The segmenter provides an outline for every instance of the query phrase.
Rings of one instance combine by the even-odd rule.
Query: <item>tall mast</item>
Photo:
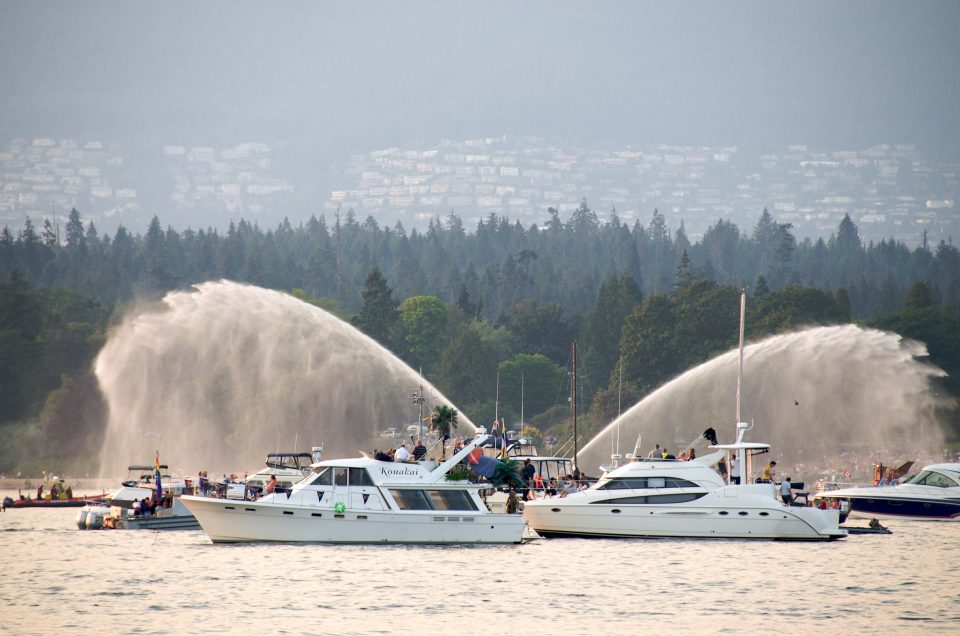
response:
[[[619,370],[618,393],[617,429],[616,434],[616,443],[615,454],[619,454],[620,434],[621,401],[622,387],[622,355],[619,360]]]
[[[498,425],[499,423],[499,370],[498,368],[496,379],[495,409],[495,424]]]
[[[742,442],[742,438],[745,428],[741,426],[741,408],[743,384],[744,340],[745,307],[746,297],[746,290],[742,289],[741,293],[740,314],[738,355],[739,359],[737,382],[736,415],[736,442],[738,445]],[[739,484],[746,484],[748,471],[747,462],[749,456],[743,447],[737,449],[739,480]]]
[[[521,434],[525,428],[524,411],[524,374],[522,369],[521,371],[521,405],[520,418]]]
[[[418,431],[419,439],[423,439],[423,406],[425,399],[423,396],[423,388],[421,383],[411,395],[413,403],[418,405]]]
[[[577,456],[578,458],[578,449],[577,410],[577,350],[576,341],[573,341],[572,350],[572,365],[573,369],[572,380],[572,398],[573,420],[574,452],[574,467],[578,470]]]
[[[740,306],[739,341],[739,361],[737,381],[736,404],[736,423],[741,422],[741,409],[744,360],[744,328],[746,291],[744,288],[741,293]]]

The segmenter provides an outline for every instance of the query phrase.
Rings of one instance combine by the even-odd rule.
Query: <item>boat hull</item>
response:
[[[728,489],[722,489],[687,504],[597,504],[586,502],[567,502],[564,497],[528,502],[524,514],[531,528],[543,536],[613,537],[762,539],[816,541],[833,540],[845,537],[847,532],[839,526],[839,512],[788,506],[768,497],[747,494],[740,496]]]
[[[929,520],[960,520],[960,486],[946,487],[908,483],[892,486],[858,487],[820,492],[814,496],[814,501],[840,502],[849,501],[852,518],[879,518]],[[951,479],[950,483],[955,483],[960,465],[952,464],[942,464],[925,467],[921,474],[933,471],[939,472],[940,479]]]
[[[333,509],[273,503],[243,502],[188,496],[180,498],[214,543],[261,542],[300,542],[346,544],[503,544],[521,543],[525,522],[522,516],[458,511],[409,511],[401,512],[346,509],[342,514]]]
[[[850,497],[851,517],[864,519],[877,518],[911,519],[918,520],[960,520],[960,499],[950,500],[931,500],[902,498]]]
[[[153,517],[127,518],[122,521],[122,525],[116,526],[117,529],[144,530],[193,530],[200,529],[200,524],[194,516],[190,515],[177,515],[179,516],[161,517]]]
[[[31,508],[79,508],[91,503],[95,503],[103,501],[106,495],[98,497],[77,497],[69,499],[45,500],[30,499],[24,500],[12,500],[3,504],[4,509]]]

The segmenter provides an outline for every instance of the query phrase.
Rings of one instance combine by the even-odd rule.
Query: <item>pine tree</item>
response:
[[[398,304],[394,298],[392,291],[378,266],[374,266],[367,276],[362,294],[363,303],[360,311],[353,319],[353,324],[365,333],[390,349],[394,343],[399,333],[399,321]]]

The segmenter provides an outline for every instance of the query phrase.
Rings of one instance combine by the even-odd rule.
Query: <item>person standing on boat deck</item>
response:
[[[782,500],[785,505],[790,506],[793,500],[791,492],[791,481],[790,477],[786,477],[780,485],[780,493]]]
[[[529,499],[530,488],[532,487],[534,478],[536,474],[536,469],[532,464],[530,458],[524,460],[524,465],[521,471],[521,476],[523,479],[525,486],[523,489],[522,497],[524,501],[528,501]]]
[[[648,453],[647,458],[650,459],[658,459],[662,457],[662,452],[658,443],[656,443],[654,448]]]
[[[275,492],[277,485],[277,481],[275,475],[271,475],[265,489],[265,494],[271,494]]]
[[[427,450],[422,441],[418,439],[415,447],[413,453],[414,459],[418,461],[422,460],[427,454]]]
[[[738,469],[738,461],[736,457],[732,456],[730,460],[729,469],[730,467],[730,483],[738,485],[740,484],[740,479]]]
[[[762,472],[761,477],[761,481],[765,483],[773,482],[775,478],[776,468],[775,468],[777,464],[776,461],[772,461],[765,466]]]
[[[402,443],[400,447],[396,450],[395,457],[395,461],[402,462],[408,461],[411,456],[409,452],[406,448],[405,443]]]

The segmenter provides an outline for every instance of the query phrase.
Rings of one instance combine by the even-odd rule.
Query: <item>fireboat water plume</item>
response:
[[[352,456],[369,447],[379,431],[392,426],[402,431],[419,417],[410,395],[422,384],[425,416],[437,404],[451,404],[439,391],[382,346],[332,314],[283,293],[226,281],[197,284],[194,291],[170,292],[159,305],[133,310],[113,333],[95,363],[95,373],[110,410],[100,469],[104,476],[120,475],[129,463],[151,463],[157,449],[163,462],[184,473],[258,470],[267,452],[301,450],[323,444],[325,457]],[[471,422],[461,414],[460,427],[463,432],[474,430]],[[385,438],[384,446],[400,444]]]
[[[943,436],[937,412],[952,405],[950,400],[937,394],[930,381],[945,374],[941,369],[922,360],[926,355],[926,346],[891,333],[845,325],[813,328],[772,337],[745,347],[743,421],[755,422],[755,429],[747,434],[747,440],[771,443],[774,457],[782,455],[794,462],[812,462],[847,451],[870,452],[874,458],[891,460],[909,455],[911,450],[933,452],[943,448]],[[722,444],[734,441],[738,353],[735,349],[694,368],[654,391],[595,436],[580,453],[579,463],[589,474],[608,461],[611,447],[619,426],[622,454],[632,452],[634,440],[641,434],[643,456],[657,443],[675,453],[709,427],[715,428]]]

